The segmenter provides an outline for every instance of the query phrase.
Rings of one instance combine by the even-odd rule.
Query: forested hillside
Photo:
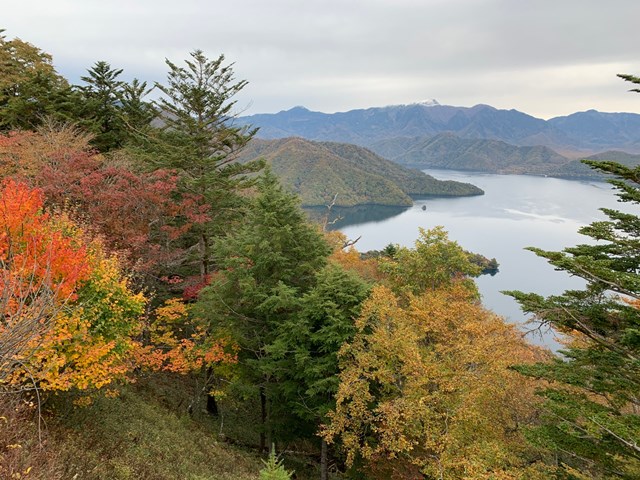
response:
[[[603,174],[590,168],[582,162],[559,154],[545,146],[515,146],[496,140],[474,139],[465,139],[450,133],[442,133],[432,137],[414,137],[410,138],[400,137],[375,142],[370,148],[382,156],[400,164],[417,168],[431,168],[475,171],[502,174],[519,174],[542,175],[571,178],[603,178]],[[632,154],[617,150],[613,150],[585,157],[590,160],[612,160],[631,167],[640,165],[640,155]]]
[[[447,132],[431,137],[383,140],[372,145],[372,149],[398,163],[415,167],[466,170],[505,174],[548,174],[569,161],[569,159],[544,146],[518,147],[497,140],[465,139]]]
[[[304,206],[319,206],[331,204],[335,198],[335,206],[352,206],[360,204],[369,204],[403,206],[412,204],[411,195],[463,196],[483,194],[482,190],[472,185],[453,181],[440,181],[419,171],[407,169],[381,157],[366,149],[354,145],[325,142],[313,142],[299,138],[289,138],[278,140],[267,140],[253,139],[241,153],[238,160],[244,162],[262,158],[269,164],[282,183],[299,196]]]
[[[236,96],[248,83],[237,78],[223,55],[211,59],[197,49],[185,60],[166,60],[167,78],[157,81],[158,96],[150,101],[146,82],[121,80],[123,71],[101,60],[89,68],[80,85],[72,85],[55,71],[50,55],[26,42],[0,35],[0,397],[0,478],[45,480],[298,479],[640,479],[638,395],[640,384],[638,216],[605,209],[608,219],[580,229],[597,242],[555,252],[532,249],[555,267],[585,279],[586,288],[547,298],[533,293],[509,292],[529,311],[567,336],[563,358],[529,344],[518,329],[482,306],[474,278],[479,275],[478,256],[449,238],[444,228],[417,229],[414,246],[389,245],[376,254],[362,255],[354,247],[354,240],[310,222],[300,207],[301,199],[280,183],[274,170],[293,183],[292,165],[314,171],[319,182],[334,169],[337,177],[372,178],[360,191],[364,195],[371,185],[395,186],[398,198],[431,186],[429,177],[400,169],[365,150],[348,145],[300,141],[254,142],[256,128],[234,122]],[[610,162],[589,162],[612,177],[622,202],[640,203],[639,169]],[[308,151],[321,153],[323,160],[311,159]],[[640,77],[623,77],[638,85]]]

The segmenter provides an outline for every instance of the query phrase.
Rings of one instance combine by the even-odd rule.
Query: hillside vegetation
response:
[[[417,168],[432,168],[475,171],[502,174],[522,174],[585,178],[603,178],[602,174],[586,166],[579,160],[571,159],[543,146],[517,146],[496,140],[462,138],[450,133],[443,133],[430,137],[398,137],[376,142],[370,149],[400,164]],[[608,151],[602,153],[585,157],[590,160],[609,160],[616,161],[628,166],[640,165],[640,155],[632,154],[620,151]]]
[[[547,173],[551,176],[555,176],[567,178],[595,178],[602,179],[606,176],[598,171],[591,168],[580,160],[568,160],[570,161]],[[640,155],[627,153],[622,151],[613,150],[604,152],[586,157],[585,160],[606,161],[614,161],[628,167],[637,167],[640,163]]]
[[[336,195],[336,206],[352,206],[360,204],[371,204],[395,206],[407,206],[412,204],[411,196],[424,195],[452,196],[478,195],[483,193],[481,189],[469,184],[452,181],[440,181],[419,171],[405,168],[375,154],[369,150],[354,145],[330,142],[314,142],[298,138],[288,138],[277,140],[267,140],[253,139],[242,152],[239,161],[244,162],[265,159],[282,183],[300,196],[303,205],[308,206],[328,205]]]
[[[292,139],[251,143],[257,130],[234,123],[235,95],[245,87],[221,55],[211,60],[197,49],[180,65],[167,59],[167,81],[154,84],[161,93],[154,102],[145,102],[146,83],[119,81],[121,72],[102,60],[90,68],[82,86],[72,86],[53,69],[51,56],[20,39],[8,40],[0,33],[0,305],[0,479],[15,480],[286,480],[297,479],[602,480],[639,479],[640,301],[639,217],[605,208],[606,219],[579,229],[594,241],[558,252],[531,249],[557,268],[584,280],[587,288],[546,298],[534,293],[508,291],[525,309],[567,336],[562,358],[527,343],[519,329],[484,308],[474,278],[498,263],[467,251],[440,226],[417,230],[414,246],[388,245],[374,255],[362,256],[346,236],[310,222],[292,188],[322,203],[338,193],[352,201],[407,202],[410,194],[480,193],[474,186],[437,182],[354,146]],[[620,201],[640,204],[639,170],[611,162],[588,162],[612,176]],[[290,187],[285,188],[272,171],[277,169]],[[622,77],[640,86],[640,77]]]
[[[425,168],[435,168],[478,171],[505,174],[545,174],[569,160],[546,147],[519,147],[496,140],[467,139],[456,136],[450,133],[443,133],[432,137],[423,138],[394,139],[387,141],[381,141],[372,146],[373,151],[385,152],[393,160],[401,164]]]
[[[591,110],[545,121],[515,110],[500,110],[487,105],[477,105],[471,108],[440,105],[436,101],[423,104],[397,105],[326,114],[299,107],[273,114],[261,114],[239,119],[259,127],[258,137],[270,139],[299,136],[310,140],[344,142],[365,146],[383,157],[406,166],[466,170],[505,174],[528,174],[583,178],[603,178],[601,174],[579,163],[582,158],[617,161],[632,166],[640,163],[640,115],[628,113],[605,113]]]

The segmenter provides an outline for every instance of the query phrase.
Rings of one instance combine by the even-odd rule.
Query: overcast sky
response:
[[[248,113],[277,112],[300,104],[312,110],[331,112],[394,104],[411,103],[433,98],[443,104],[467,106],[483,103],[500,108],[514,108],[544,119],[590,109],[640,113],[640,95],[627,92],[631,85],[615,77],[618,72],[640,75],[640,0],[185,0],[3,0],[0,24],[9,38],[19,37],[52,54],[57,70],[74,83],[96,60],[107,60],[113,67],[124,68],[127,79],[135,77],[151,82],[164,80],[166,73],[164,58],[180,63],[192,50],[201,49],[212,59],[223,52],[228,62],[235,62],[236,77],[250,81],[237,102]]]

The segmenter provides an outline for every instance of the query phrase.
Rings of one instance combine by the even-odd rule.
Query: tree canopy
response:
[[[537,318],[568,336],[568,342],[560,357],[551,362],[519,367],[525,375],[550,381],[550,387],[541,393],[546,398],[544,423],[531,432],[537,444],[552,448],[557,453],[560,463],[573,478],[640,478],[640,397],[640,314],[640,220],[636,214],[614,209],[602,208],[607,220],[594,222],[580,229],[580,233],[590,238],[590,242],[556,252],[530,248],[538,255],[544,258],[557,269],[584,279],[586,283],[584,290],[572,290],[546,298],[533,293],[509,292],[521,305],[524,311],[534,313]],[[634,206],[640,205],[640,167],[631,168],[612,162],[587,161],[587,165],[613,176],[609,181],[617,191],[620,202]],[[624,79],[638,84],[640,79],[629,75],[619,75]]]

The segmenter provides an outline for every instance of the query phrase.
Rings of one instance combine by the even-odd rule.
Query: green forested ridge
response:
[[[597,169],[592,168],[580,160],[572,160],[559,167],[554,171],[549,174],[551,175],[569,178],[573,177],[582,178],[593,178],[604,179],[608,176],[603,172]],[[615,150],[613,151],[608,151],[586,157],[585,160],[604,161],[613,161],[629,167],[634,167],[640,165],[640,155]]]
[[[391,179],[400,186],[405,193],[413,195],[461,196],[481,194],[482,190],[469,184],[460,182],[438,180],[415,169],[399,168],[394,164],[366,149],[361,148],[355,145],[330,142],[322,142],[322,145],[338,155],[359,166],[382,176]]]
[[[379,148],[389,154],[394,154],[390,158],[399,163],[426,168],[440,168],[464,170],[471,170],[496,173],[513,173],[544,174],[568,160],[547,147],[517,147],[498,140],[472,139],[462,138],[450,133],[443,133],[433,137],[408,139],[403,142],[392,139],[388,145],[384,139],[373,147],[376,152]]]
[[[469,184],[451,181],[440,181],[419,171],[406,169],[377,155],[366,149],[353,145],[328,142],[313,142],[299,138],[289,138],[272,141],[255,139],[242,151],[240,162],[263,158],[270,164],[273,171],[285,185],[291,188],[301,199],[304,206],[329,205],[336,194],[336,206],[351,206],[359,204],[397,205],[412,205],[410,195],[429,195],[458,196],[482,194],[481,190]]]
[[[443,133],[435,136],[423,137],[400,137],[381,140],[372,145],[371,149],[383,156],[401,164],[421,168],[435,168],[478,171],[487,173],[544,175],[562,177],[582,177],[603,178],[602,174],[591,169],[579,161],[560,154],[550,148],[542,146],[515,146],[499,140],[462,138],[450,133]],[[613,150],[586,157],[590,159],[608,159],[632,166],[640,164],[640,155]]]

